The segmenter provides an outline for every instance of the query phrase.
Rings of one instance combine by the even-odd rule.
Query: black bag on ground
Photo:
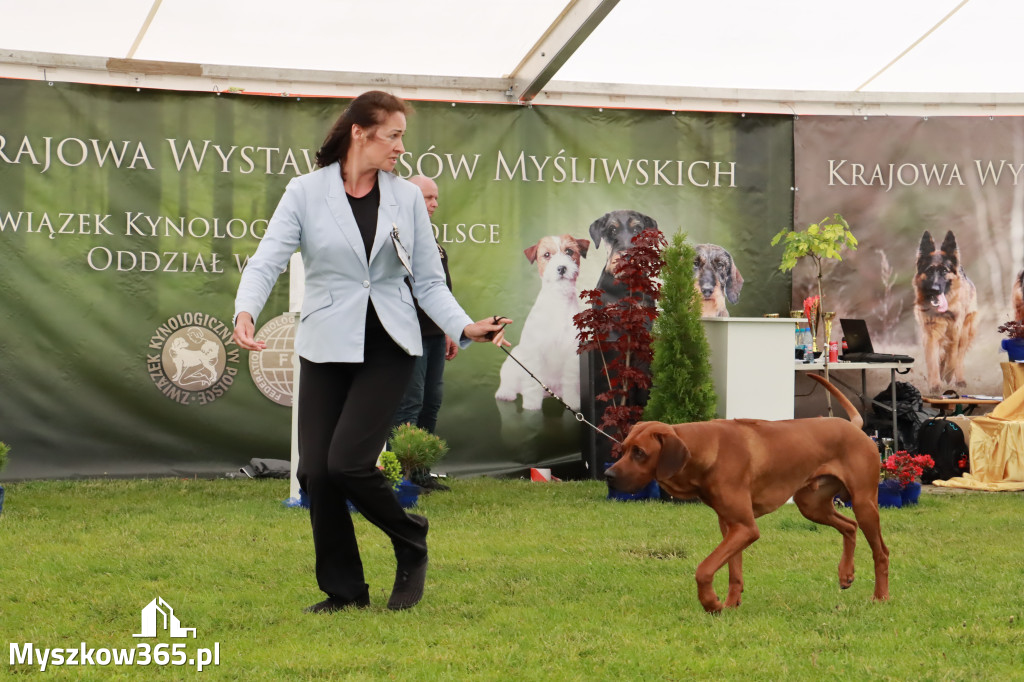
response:
[[[899,449],[908,449],[916,442],[918,430],[929,414],[923,411],[920,391],[908,382],[896,382],[896,422],[899,439]],[[870,435],[877,434],[879,438],[892,438],[892,413],[889,408],[892,398],[892,384],[890,383],[883,391],[874,396],[870,411],[865,413],[864,431]]]
[[[244,466],[239,469],[240,472],[250,478],[290,478],[290,460],[272,459],[252,458],[249,465]]]
[[[921,477],[922,482],[931,483],[935,480],[946,480],[962,475],[965,471],[969,471],[969,461],[968,450],[963,431],[958,425],[951,421],[943,419],[927,419],[918,430],[916,453],[930,455],[934,461],[934,468],[924,472]],[[960,462],[965,462],[962,468]]]

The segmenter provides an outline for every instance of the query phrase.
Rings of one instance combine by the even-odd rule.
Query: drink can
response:
[[[833,340],[829,342],[829,362],[838,362],[838,358],[839,342]]]

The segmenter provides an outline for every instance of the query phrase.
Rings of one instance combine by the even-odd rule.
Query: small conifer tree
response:
[[[713,386],[709,358],[710,350],[701,321],[701,304],[693,279],[693,266],[696,255],[694,247],[686,241],[686,233],[675,233],[671,246],[663,252],[664,266],[662,272],[663,283],[660,301],[661,310],[654,327],[652,374],[652,386],[649,399],[644,412],[644,419],[673,423],[682,423],[714,419],[717,399]]]

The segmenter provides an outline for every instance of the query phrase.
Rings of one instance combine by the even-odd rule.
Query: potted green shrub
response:
[[[401,424],[393,429],[389,442],[391,451],[397,459],[405,480],[400,483],[398,490],[400,501],[403,495],[411,494],[412,489],[418,495],[420,487],[410,482],[414,473],[428,471],[447,454],[449,448],[444,440],[426,430],[411,424]]]
[[[382,472],[391,485],[394,490],[397,490],[403,478],[402,468],[397,457],[394,452],[388,451],[383,451],[378,459],[378,467]]]
[[[415,505],[418,497],[418,490],[411,490],[402,488],[403,482],[408,483],[403,477],[402,468],[395,453],[390,451],[384,451],[378,456],[377,467],[383,474],[398,498],[403,507],[410,507]],[[358,508],[349,500],[348,505],[350,511],[358,514]],[[302,506],[308,507],[308,503]]]
[[[783,272],[790,272],[800,259],[809,255],[815,262],[818,294],[817,301],[817,314],[808,313],[808,321],[814,330],[815,344],[819,325],[819,318],[822,314],[827,318],[824,342],[822,350],[825,358],[825,379],[829,380],[828,363],[828,347],[832,312],[827,312],[823,296],[822,279],[823,274],[822,261],[825,259],[842,261],[841,251],[845,248],[856,250],[858,242],[852,233],[848,223],[838,212],[831,216],[808,226],[804,231],[794,230],[788,227],[782,229],[771,239],[771,245],[775,246],[781,241],[784,245],[779,270]],[[829,414],[832,413],[831,393],[826,395]]]
[[[783,252],[779,267],[780,272],[790,272],[801,258],[808,256],[815,262],[816,270],[819,311],[824,312],[828,310],[824,302],[822,283],[823,271],[822,261],[826,259],[842,261],[842,249],[856,250],[858,242],[852,233],[848,223],[838,212],[831,216],[809,226],[804,230],[794,230],[788,227],[782,229],[771,240],[772,247],[783,241]],[[807,320],[814,326],[816,335],[818,325],[816,320]]]
[[[710,348],[700,319],[702,314],[700,296],[693,283],[693,265],[696,255],[695,248],[686,241],[687,236],[682,233],[675,233],[672,244],[663,253],[664,266],[661,273],[663,281],[660,297],[660,313],[654,324],[653,340],[652,383],[649,400],[644,410],[644,419],[669,423],[684,423],[714,419],[717,399],[711,375]]]
[[[11,447],[0,440],[0,471],[1,473],[6,466],[8,461],[8,455]],[[2,485],[0,485],[0,513],[2,513],[5,491]]]

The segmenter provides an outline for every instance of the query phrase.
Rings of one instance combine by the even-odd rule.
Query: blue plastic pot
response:
[[[404,508],[408,508],[415,507],[418,502],[418,498],[421,491],[421,487],[411,482],[407,479],[403,478],[396,491],[396,495],[400,504]]]
[[[652,480],[649,484],[640,490],[634,493],[628,493],[613,489],[609,486],[607,499],[612,500],[625,501],[656,500],[661,498],[661,492],[656,480]],[[607,462],[603,465],[606,471],[613,463]]]
[[[1004,338],[1001,343],[1003,350],[1007,352],[1009,361],[1024,362],[1024,339]]]
[[[2,513],[5,494],[5,490],[4,490],[3,486],[0,486],[0,513]]]
[[[642,489],[634,493],[627,493],[609,488],[607,499],[613,500],[624,501],[657,500],[661,498],[661,493],[660,488],[656,481],[652,480],[649,484]]]
[[[306,492],[300,488],[298,497],[289,498],[283,501],[284,506],[291,508],[300,508],[309,509],[309,501]]]
[[[878,490],[878,501],[879,507],[901,508],[903,504],[901,492],[901,486],[899,482],[894,480],[884,480],[879,483]]]
[[[912,482],[902,488],[900,492],[903,505],[912,505],[918,503],[922,488],[921,482]]]

